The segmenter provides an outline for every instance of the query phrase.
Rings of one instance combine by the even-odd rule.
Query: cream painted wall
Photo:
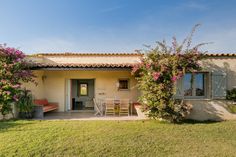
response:
[[[231,57],[225,58],[227,57],[217,57],[215,58],[209,58],[202,61],[201,63],[204,69],[208,71],[220,71],[226,73],[226,77],[227,89],[232,89],[234,85],[236,88],[236,58]]]
[[[223,106],[227,103],[223,100],[219,100],[203,99],[189,99],[185,101],[193,106],[192,110],[190,114],[187,118],[197,120],[203,121],[206,120],[212,120],[217,121],[233,119],[234,117]],[[201,60],[202,67],[203,67],[205,71],[212,72],[221,72],[226,73],[226,87],[228,90],[234,88],[232,87],[236,87],[236,58],[228,57],[229,58],[217,57],[215,58],[209,58],[202,61]],[[211,84],[210,82],[211,78],[209,78],[209,82],[208,91],[212,90],[211,89]],[[207,98],[211,98],[209,94]]]
[[[44,71],[38,70],[36,71],[34,71],[34,75],[36,76],[35,80],[37,83],[37,85],[33,83],[25,83],[21,86],[28,88],[27,89],[31,90],[32,93],[35,99],[40,99],[45,98],[44,87],[44,80],[43,82]]]
[[[139,94],[138,90],[136,86],[136,80],[131,76],[130,71],[120,71],[115,71],[40,71],[36,72],[38,77],[37,80],[40,84],[36,87],[31,84],[26,85],[28,89],[32,90],[33,95],[37,98],[47,98],[49,102],[59,102],[59,111],[66,111],[66,97],[67,93],[66,86],[66,79],[95,79],[95,98],[112,98],[116,97],[121,99],[126,98],[136,102]],[[128,78],[130,81],[130,90],[126,91],[118,91],[117,87],[117,83],[119,78]],[[42,76],[44,76],[44,81],[42,81]]]
[[[31,84],[27,84],[26,87],[31,90],[34,96],[39,99],[43,98],[47,98],[51,102],[58,102],[60,106],[59,111],[65,111],[66,97],[66,79],[95,79],[95,98],[114,98],[115,96],[119,98],[128,98],[136,102],[139,95],[140,94],[136,86],[136,80],[130,75],[130,71],[69,71],[71,70],[65,71],[44,71],[34,71],[37,76],[38,86]],[[209,58],[202,61],[201,63],[206,71],[224,71],[227,75],[227,89],[230,89],[236,86],[236,58],[225,58],[219,57],[221,58]],[[130,91],[118,91],[116,85],[119,78],[130,78]],[[43,78],[45,78],[43,82]],[[104,93],[104,95],[101,94]]]
[[[188,119],[192,119],[202,121],[210,120],[215,121],[232,120],[236,120],[236,115],[228,112],[225,107],[226,107],[227,103],[225,100],[214,100],[204,99],[200,100],[194,99],[196,100],[186,100],[185,102],[192,105],[192,110],[188,116],[187,117]]]

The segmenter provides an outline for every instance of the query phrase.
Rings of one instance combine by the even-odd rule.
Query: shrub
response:
[[[32,113],[34,105],[33,102],[33,97],[30,91],[25,89],[23,91],[22,89],[19,95],[19,101],[15,104],[17,104],[17,108],[19,109],[19,114],[20,118],[31,118],[33,117]]]
[[[227,90],[226,99],[228,100],[232,100],[236,101],[236,88],[229,90]]]
[[[25,56],[23,52],[19,50],[14,48],[6,47],[6,45],[0,45],[0,80],[1,78],[0,87],[0,111],[4,118],[4,116],[9,113],[12,113],[12,109],[11,105],[19,100],[19,96],[21,89],[21,84],[24,82],[34,82],[34,76],[31,70],[30,69],[30,63],[25,60]]]
[[[191,48],[191,42],[193,34],[195,30],[198,25],[196,25],[190,35],[179,45],[175,37],[173,37],[172,45],[168,46],[165,41],[161,42],[157,42],[157,46],[153,48],[148,45],[147,50],[139,51],[141,53],[145,53],[140,63],[133,66],[132,73],[136,78],[138,82],[139,89],[142,91],[142,95],[139,100],[143,104],[145,104],[147,113],[149,117],[156,119],[157,118],[162,118],[167,119],[173,122],[179,122],[188,114],[191,107],[183,102],[174,99],[175,90],[177,80],[181,78],[186,72],[195,72],[201,69],[201,68],[198,62],[204,56],[202,52],[199,51],[199,47],[206,43],[199,44]]]

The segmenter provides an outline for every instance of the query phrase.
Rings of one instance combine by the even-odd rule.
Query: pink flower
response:
[[[160,76],[160,72],[153,72],[152,74],[154,81],[157,81]]]
[[[178,77],[177,75],[178,79],[182,77],[183,76],[183,72],[181,72],[183,71],[179,72]]]
[[[133,75],[138,71],[140,67],[139,68],[139,64],[135,64],[132,69],[131,75],[132,74]]]
[[[171,80],[174,82],[176,82],[178,78],[178,76],[173,76]]]
[[[15,95],[14,94],[13,98],[16,102],[17,101],[19,100],[17,96]]]
[[[147,69],[150,69],[151,65],[150,63],[147,63],[146,66]]]
[[[18,84],[14,85],[11,87],[15,88],[19,88],[21,86]]]
[[[12,93],[9,91],[4,92],[8,95],[10,95]]]
[[[21,60],[21,58],[17,58],[16,61],[16,62],[20,62]]]

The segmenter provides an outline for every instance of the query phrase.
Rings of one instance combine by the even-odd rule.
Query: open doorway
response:
[[[94,105],[93,101],[94,95],[94,79],[72,79],[71,82],[71,110],[94,110]]]

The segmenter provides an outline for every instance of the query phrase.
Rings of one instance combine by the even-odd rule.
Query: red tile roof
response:
[[[211,54],[206,54],[206,56],[211,57],[236,57],[236,53],[209,53]]]
[[[137,53],[39,53],[41,54],[30,55],[29,58],[33,59],[35,63],[33,67],[36,68],[131,68],[133,64],[138,63],[139,59],[143,54]],[[206,54],[206,57],[210,57],[208,58],[215,57],[236,57],[236,53],[214,53],[210,54]]]
[[[130,68],[134,65],[132,64],[125,63],[121,64],[96,64],[98,63],[94,64],[89,63],[87,64],[72,63],[66,64],[67,63],[59,64],[55,64],[51,63],[53,64],[47,63],[38,63],[33,66],[35,68]]]
[[[40,57],[41,56],[142,56],[143,54],[138,53],[134,52],[136,53],[121,52],[105,53],[81,53],[83,52],[78,53],[67,52],[63,53],[39,53],[31,55],[30,56]]]
[[[131,53],[123,52],[107,53],[78,53],[66,52],[64,53],[39,53],[31,55],[30,56],[38,57],[43,56],[141,56],[144,54],[140,53]],[[208,53],[204,55],[207,55],[205,56],[214,57],[235,57],[236,55],[236,53]]]

